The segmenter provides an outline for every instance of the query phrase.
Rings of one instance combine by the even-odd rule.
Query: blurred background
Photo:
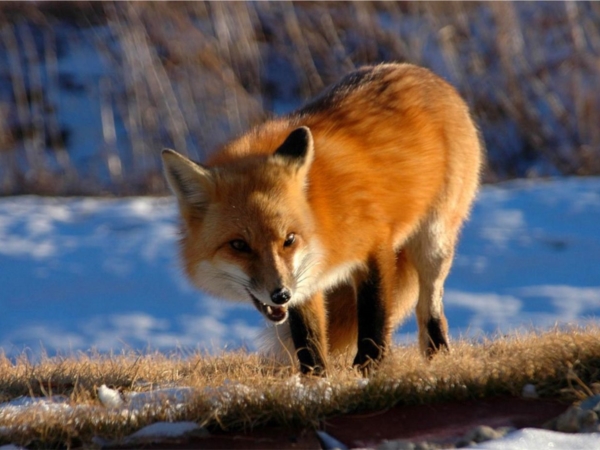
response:
[[[406,61],[428,67],[455,85],[470,104],[485,139],[489,161],[483,180],[489,182],[524,177],[599,174],[600,166],[600,2],[192,2],[188,3],[100,2],[3,2],[0,6],[0,195],[27,194],[66,195],[99,195],[166,194],[158,155],[163,147],[172,147],[200,161],[220,143],[274,114],[288,113],[354,68],[384,61]]]

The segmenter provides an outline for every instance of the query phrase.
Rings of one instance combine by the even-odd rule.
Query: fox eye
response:
[[[238,252],[245,253],[250,253],[251,249],[248,244],[244,240],[240,239],[236,239],[229,242],[230,247],[234,250]]]
[[[294,244],[296,237],[294,233],[289,233],[291,234],[288,234],[283,244],[284,247],[289,247]]]

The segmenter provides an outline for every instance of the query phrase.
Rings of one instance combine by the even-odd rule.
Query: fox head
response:
[[[241,157],[233,163],[209,168],[196,163],[171,150],[164,150],[162,154],[166,179],[177,198],[182,221],[181,253],[186,274],[195,285],[213,295],[233,300],[251,301],[270,322],[281,323],[287,319],[289,305],[302,301],[311,293],[318,264],[318,245],[314,239],[314,225],[307,199],[308,174],[314,157],[313,139],[310,130],[305,126],[291,132],[273,154]]]

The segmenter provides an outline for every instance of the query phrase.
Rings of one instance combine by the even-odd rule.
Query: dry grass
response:
[[[238,430],[273,424],[292,427],[317,427],[324,418],[349,412],[382,409],[397,405],[418,404],[501,395],[519,395],[525,384],[533,382],[541,396],[573,400],[589,395],[600,375],[600,326],[583,329],[557,330],[504,337],[475,343],[467,341],[455,342],[451,354],[439,356],[429,363],[425,362],[414,347],[396,347],[378,372],[366,381],[348,367],[351,361],[343,356],[337,360],[328,379],[300,378],[293,369],[269,364],[254,354],[236,352],[213,356],[195,353],[187,355],[131,354],[108,356],[83,354],[66,358],[46,358],[34,364],[23,358],[15,362],[0,359],[0,398],[5,401],[21,396],[68,396],[70,408],[39,408],[11,414],[0,412],[0,441],[43,445],[89,443],[93,435],[115,439],[122,437],[147,424],[162,420],[191,420],[214,429]],[[194,394],[191,401],[179,408],[168,401],[157,402],[137,410],[105,408],[97,398],[97,388],[103,384],[128,392],[147,391],[163,387],[192,387]]]
[[[200,160],[222,142],[273,113],[297,106],[357,66],[385,61],[406,61],[430,67],[453,83],[468,100],[481,127],[490,155],[486,181],[531,175],[553,173],[589,175],[600,173],[600,99],[595,93],[600,69],[597,63],[600,52],[600,6],[594,2],[198,2],[160,3],[145,2],[64,4],[59,2],[37,3],[0,4],[0,69],[0,143],[0,193],[97,194],[108,191],[121,194],[165,193],[158,155],[160,148],[169,146]],[[84,166],[76,166],[68,144],[69,131],[58,119],[64,114],[61,87],[71,81],[57,69],[65,39],[56,32],[58,23],[74,25],[68,40],[91,43],[109,69],[85,88],[100,98],[94,107],[100,110],[103,142],[90,143],[97,149]]]

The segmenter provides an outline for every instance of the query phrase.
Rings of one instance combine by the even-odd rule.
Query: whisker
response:
[[[313,268],[316,266],[321,264],[321,261],[313,256],[313,254],[308,253],[303,259],[296,272],[296,277],[300,277],[305,274],[308,270]]]
[[[233,282],[247,288],[251,287],[250,286],[250,282],[244,278],[239,276],[234,275],[227,273],[220,272],[215,274],[215,277],[221,279]]]
[[[320,260],[315,253],[307,253],[302,260],[295,274],[296,282],[298,286],[302,286],[302,288],[306,288],[302,285],[308,280],[314,278],[313,269],[321,264],[321,260]]]

